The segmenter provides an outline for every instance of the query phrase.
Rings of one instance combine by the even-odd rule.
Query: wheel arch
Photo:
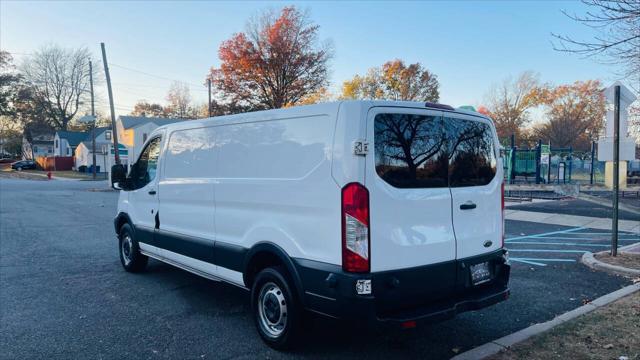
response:
[[[123,225],[128,223],[132,228],[133,230],[134,228],[133,223],[131,219],[127,213],[121,212],[115,217],[114,222],[114,226],[116,234],[119,235],[120,229]]]
[[[261,242],[254,245],[248,252],[245,257],[243,268],[243,280],[246,287],[251,288],[253,281],[260,270],[270,266],[281,265],[285,267],[294,283],[293,285],[300,301],[304,301],[304,291],[300,277],[292,259],[288,255],[280,246],[270,242]]]

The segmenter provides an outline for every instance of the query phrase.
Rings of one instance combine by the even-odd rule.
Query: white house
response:
[[[83,141],[91,141],[92,136],[91,131],[83,132],[61,131],[57,131],[54,138],[54,156],[75,156],[76,147]],[[112,131],[110,127],[95,128],[96,142],[107,142],[112,141]]]
[[[125,145],[128,151],[128,157],[131,162],[135,161],[143,145],[147,138],[156,128],[160,126],[185,120],[186,119],[163,118],[147,117],[125,116],[119,116],[116,124],[119,143]]]
[[[46,133],[41,134],[33,135],[30,142],[26,137],[23,137],[22,151],[23,159],[30,160],[34,160],[38,157],[47,156],[53,156],[54,148],[54,134]]]
[[[105,141],[100,142],[96,141],[96,166],[100,172],[109,172],[111,166],[114,162],[114,158],[113,143]],[[92,141],[88,140],[80,143],[76,149],[75,154],[75,169],[79,171],[85,167],[89,170],[93,163]],[[126,146],[119,144],[120,150],[119,155],[123,164],[128,164],[128,159]]]

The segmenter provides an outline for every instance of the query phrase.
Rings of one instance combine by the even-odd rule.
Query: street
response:
[[[511,283],[512,297],[507,301],[480,311],[465,313],[452,320],[407,331],[386,330],[354,333],[353,329],[332,320],[316,319],[309,328],[302,346],[290,353],[278,353],[262,343],[254,328],[246,291],[229,285],[208,280],[151,259],[147,272],[140,274],[125,273],[120,264],[112,221],[116,210],[117,192],[105,191],[105,182],[79,181],[39,181],[0,179],[0,358],[168,358],[210,359],[215,358],[392,358],[399,357],[446,358],[535,323],[546,321],[585,302],[630,284],[629,280],[590,270],[577,260],[584,251],[605,250],[608,243],[607,231],[507,220],[507,247],[511,250],[512,266]],[[622,245],[638,240],[638,233],[620,235]]]

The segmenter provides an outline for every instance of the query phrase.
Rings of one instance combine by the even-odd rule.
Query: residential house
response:
[[[108,141],[96,141],[96,167],[99,172],[108,172],[114,161],[113,143]],[[79,171],[90,170],[93,163],[92,140],[88,140],[80,143],[76,149],[75,154],[75,169]],[[120,150],[119,154],[122,163],[126,165],[128,159],[126,146],[119,144]]]
[[[31,140],[28,140],[27,137],[23,137],[22,150],[22,155],[23,159],[28,160],[34,160],[39,157],[53,156],[54,150],[54,138],[55,134],[51,133],[41,133],[32,135]]]
[[[128,157],[131,162],[135,161],[148,137],[155,129],[161,126],[185,120],[183,119],[147,117],[125,116],[119,116],[116,124],[119,143],[125,145],[128,151]]]
[[[61,131],[57,131],[54,140],[54,156],[75,156],[75,151],[81,142],[86,141],[92,141],[92,131],[83,132]],[[95,128],[96,142],[107,142],[112,141],[112,131],[110,127]]]

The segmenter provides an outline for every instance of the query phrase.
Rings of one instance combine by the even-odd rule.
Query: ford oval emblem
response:
[[[491,246],[492,245],[492,241],[488,240],[486,241],[485,241],[483,245],[484,245],[485,248],[487,248]]]

